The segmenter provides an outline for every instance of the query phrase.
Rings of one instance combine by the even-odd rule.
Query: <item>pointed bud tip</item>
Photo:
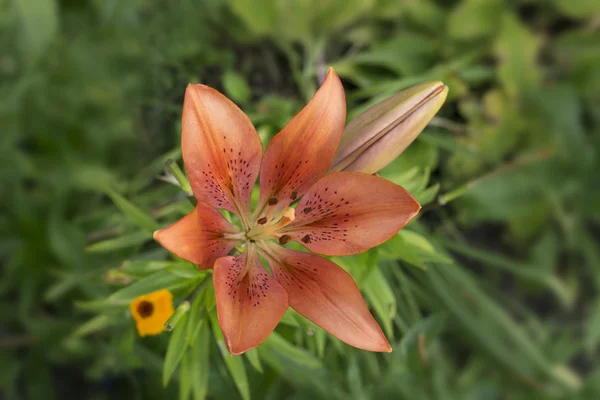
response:
[[[449,88],[441,81],[431,81],[418,85],[413,88],[415,96],[420,97],[425,101],[431,101],[432,99],[436,99],[436,101],[445,101]]]
[[[435,95],[443,97],[443,100],[445,100],[447,96],[449,90],[448,86],[447,86],[440,81],[436,82],[438,85],[436,86]]]

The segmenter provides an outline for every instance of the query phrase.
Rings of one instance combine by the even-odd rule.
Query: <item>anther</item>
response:
[[[308,234],[304,236],[301,240],[303,243],[310,243],[310,234],[309,236]]]
[[[278,199],[274,197],[268,199],[268,204],[272,206],[276,205],[277,203],[278,205]]]
[[[291,195],[291,200],[295,200],[296,199],[298,194],[297,193],[296,191],[293,191]]]
[[[282,235],[279,239],[279,243],[282,245],[284,245],[290,241],[292,239],[291,236],[287,235]]]
[[[258,224],[263,225],[267,222],[267,217],[263,217],[257,220],[257,222]]]

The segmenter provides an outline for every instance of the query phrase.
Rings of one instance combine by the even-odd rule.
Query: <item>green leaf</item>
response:
[[[243,104],[247,103],[250,99],[251,94],[251,90],[243,76],[239,74],[232,70],[225,71],[223,78],[223,84],[226,94],[233,100],[239,103]]]
[[[16,0],[15,2],[21,30],[20,35],[16,37],[21,40],[21,47],[27,61],[31,64],[35,62],[42,54],[54,37],[58,29],[58,12],[55,0]]]
[[[312,355],[303,349],[293,345],[276,332],[272,332],[264,342],[263,346],[269,347],[276,350],[281,354],[285,355],[287,358],[292,359],[296,362],[310,368],[322,368],[323,366],[320,360],[317,359]]]
[[[204,324],[200,330],[189,352],[191,361],[190,364],[190,372],[192,383],[192,391],[194,400],[205,400],[208,391],[209,375],[210,343],[210,331],[206,323]]]
[[[568,307],[573,303],[575,299],[573,294],[571,294],[565,284],[554,275],[553,269],[545,270],[539,266],[529,264],[513,259],[507,258],[489,251],[480,250],[474,247],[467,245],[453,242],[442,238],[440,242],[451,250],[455,251],[467,257],[483,262],[487,268],[500,268],[509,271],[518,277],[541,286],[545,286],[560,300],[562,305]]]
[[[501,15],[505,7],[505,3],[501,0],[466,0],[461,2],[448,16],[448,31],[451,37],[464,40],[471,39],[475,39],[493,34],[497,29],[500,22],[498,16]]]
[[[205,295],[205,304],[206,310],[210,312],[211,311],[213,310],[216,304],[216,300],[214,288],[213,284],[209,284],[206,290]]]
[[[584,343],[589,352],[594,352],[598,346],[600,342],[600,299],[596,299],[595,304],[592,305],[592,309],[590,315],[585,331]]]
[[[304,350],[293,345],[280,336],[277,332],[273,332],[258,349],[261,359],[266,363],[283,378],[301,387],[309,386],[317,389],[323,398],[344,398],[339,396],[333,396],[333,390],[327,377],[327,372],[322,366],[319,360]],[[334,343],[337,342],[343,344],[340,340],[335,340]]]
[[[427,262],[449,263],[453,262],[450,258],[443,255],[423,236],[411,230],[404,229],[397,234],[406,244],[416,250],[419,255]]]
[[[281,320],[280,323],[294,327],[300,328],[300,325],[295,317],[296,312],[291,308],[288,308]]]
[[[427,269],[426,263],[431,262],[448,263],[452,262],[451,258],[445,256],[436,250],[426,238],[415,232],[404,229],[379,247],[379,252],[381,260],[401,260],[422,269]]]
[[[379,268],[375,268],[369,276],[363,283],[361,288],[369,302],[380,319],[382,323],[384,331],[389,338],[393,338],[393,327],[392,322],[396,312],[396,299],[392,290]]]
[[[245,355],[248,360],[255,370],[261,373],[263,373],[262,365],[261,364],[259,354],[256,348],[246,351]]]
[[[496,46],[496,54],[501,63],[498,69],[498,73],[500,81],[512,100],[518,100],[522,94],[534,93],[538,88],[541,80],[540,69],[537,64],[540,42],[514,15],[505,12],[504,16],[498,17],[501,22],[500,34],[497,38]]]
[[[198,336],[200,331],[206,323],[206,318],[205,309],[203,306],[204,300],[204,292],[209,282],[203,281],[195,293],[196,297],[190,308],[188,323],[188,330],[186,340],[190,346],[193,345]]]
[[[106,303],[117,304],[128,304],[138,296],[154,292],[161,289],[173,290],[188,286],[198,281],[195,279],[188,279],[182,278],[170,272],[164,271],[160,271],[138,281],[114,293],[105,300]]]
[[[225,343],[225,341],[217,319],[216,311],[210,312],[210,314],[213,333],[221,354],[232,378],[240,394],[244,400],[250,400],[250,392],[248,379],[242,357],[240,356],[232,356],[229,352]]]
[[[414,195],[415,199],[422,205],[429,204],[435,200],[440,188],[440,184],[437,183],[419,192]]]
[[[136,246],[141,244],[151,239],[151,234],[145,231],[141,231],[123,235],[116,238],[105,240],[88,245],[85,249],[86,252],[97,253],[103,253],[112,252]]]
[[[115,191],[109,188],[104,188],[104,192],[109,196],[117,207],[134,223],[148,232],[152,233],[160,228],[159,224],[150,216],[128,200]]]
[[[77,337],[83,337],[93,333],[97,332],[106,328],[111,325],[113,321],[106,315],[102,314],[94,317],[81,325],[73,332],[72,336]]]
[[[184,355],[180,365],[179,384],[179,400],[188,400],[192,390],[192,380],[193,378],[190,369],[190,364],[192,361],[191,359],[193,356],[191,352],[184,353]]]
[[[405,354],[407,354],[417,347],[417,340],[420,335],[424,335],[427,339],[432,339],[438,335],[442,331],[445,326],[447,318],[447,314],[437,313],[439,314],[434,314],[422,320],[411,326],[408,332],[403,337],[400,343],[400,351]]]
[[[600,12],[600,3],[596,0],[553,0],[556,7],[562,12],[572,17],[581,18],[591,18],[595,15],[597,16]]]
[[[192,263],[185,261],[146,260],[136,260],[134,261],[125,261],[119,270],[128,275],[135,278],[143,278],[158,271],[167,271],[183,278],[194,278],[199,277],[205,274],[205,272],[201,271]]]
[[[188,316],[184,314],[171,335],[165,357],[162,379],[163,386],[166,387],[172,374],[180,363],[188,346],[186,340],[187,324],[186,324]]]
[[[84,233],[78,229],[75,225],[67,223],[60,213],[59,208],[55,208],[51,213],[48,225],[48,243],[55,255],[59,258],[62,263],[75,266],[82,263],[83,249],[86,241]]]
[[[258,36],[265,35],[271,32],[274,26],[276,26],[277,17],[276,4],[268,0],[261,0],[257,1],[251,0],[228,0],[229,5],[234,13],[247,25],[251,33]]]
[[[316,344],[317,355],[321,360],[323,357],[325,352],[325,348],[327,335],[326,331],[319,327],[315,329],[315,333],[314,336]]]
[[[537,104],[540,113],[539,117],[547,130],[555,140],[558,154],[562,156],[566,162],[572,161],[578,167],[592,167],[595,156],[595,151],[584,127],[582,103],[579,98],[579,94],[571,85],[561,84],[542,87],[537,94]]]

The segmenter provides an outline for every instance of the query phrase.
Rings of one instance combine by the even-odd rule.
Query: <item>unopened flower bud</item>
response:
[[[369,108],[349,123],[346,127],[334,158],[330,172],[341,171],[353,171],[373,174],[385,167],[412,143],[441,107],[447,96],[448,88],[442,82],[436,81],[413,86]]]

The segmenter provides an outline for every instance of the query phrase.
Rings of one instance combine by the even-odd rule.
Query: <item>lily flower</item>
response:
[[[359,172],[337,172],[326,175],[342,136],[346,115],[344,90],[338,76],[330,69],[324,82],[309,103],[270,141],[263,155],[260,139],[248,117],[231,101],[214,89],[200,84],[190,84],[186,91],[182,119],[182,153],[193,192],[198,202],[194,210],[180,220],[154,234],[155,239],[175,255],[199,265],[202,270],[212,268],[218,318],[230,353],[240,354],[259,345],[274,329],[289,306],[347,344],[370,351],[389,352],[392,348],[367,306],[351,276],[333,262],[314,253],[329,256],[341,256],[361,253],[388,240],[418,213],[421,205],[403,188],[379,177]],[[249,198],[260,172],[260,198],[255,209],[251,210]],[[241,228],[227,221],[217,209],[227,210],[238,216]],[[282,247],[293,239],[311,252],[297,251]],[[230,250],[244,244],[243,254],[228,256]],[[269,273],[261,262],[261,258],[269,266]]]

